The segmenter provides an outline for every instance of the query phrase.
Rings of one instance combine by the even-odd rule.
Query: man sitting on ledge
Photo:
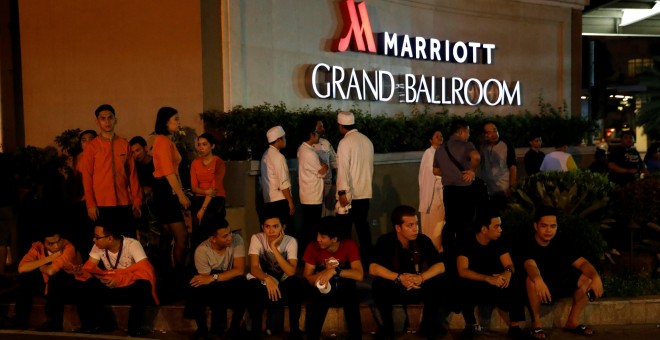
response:
[[[565,244],[560,237],[555,239],[558,228],[556,209],[544,206],[537,209],[534,219],[535,238],[526,243],[522,252],[524,267],[527,273],[526,285],[533,321],[533,328],[532,335],[538,339],[545,339],[545,333],[541,326],[539,311],[541,303],[549,303],[562,297],[573,296],[573,303],[564,329],[581,335],[589,336],[594,334],[593,330],[586,326],[578,323],[580,314],[590,299],[600,298],[603,293],[603,285],[600,277],[594,266]]]
[[[336,219],[332,215],[321,219],[317,234],[317,242],[311,242],[307,247],[303,257],[305,263],[304,276],[312,287],[311,302],[306,306],[306,330],[308,340],[319,339],[329,307],[334,304],[340,304],[343,308],[350,339],[362,339],[362,330],[356,284],[363,279],[363,270],[357,245],[351,240],[338,240]]]
[[[203,228],[209,232],[209,237],[196,248],[194,255],[196,274],[190,281],[190,289],[184,312],[184,317],[195,320],[197,325],[195,339],[205,339],[209,337],[209,330],[207,324],[206,306],[210,305],[212,313],[210,333],[219,337],[224,334],[227,316],[226,311],[229,306],[233,312],[228,337],[242,339],[240,325],[246,309],[245,296],[247,281],[245,277],[245,248],[243,240],[239,235],[232,233],[226,220],[218,215],[214,216],[204,220]]]
[[[46,299],[45,312],[47,321],[36,330],[52,332],[63,330],[64,305],[67,299],[75,299],[75,292],[80,286],[81,282],[76,280],[76,277],[84,278],[86,273],[82,272],[80,262],[76,257],[76,250],[70,242],[60,237],[59,231],[55,228],[45,227],[41,233],[40,241],[34,242],[27,254],[23,257],[18,266],[20,284],[14,310],[15,316],[11,319],[13,328],[27,329],[33,303],[34,295],[45,295]]]
[[[139,241],[135,239],[116,234],[114,226],[110,220],[105,220],[103,225],[97,225],[94,230],[94,243],[89,258],[83,267],[83,270],[94,276],[85,282],[83,292],[83,300],[78,308],[82,325],[81,332],[90,333],[97,333],[114,329],[114,325],[107,322],[113,319],[104,313],[103,305],[109,305],[113,303],[129,304],[131,306],[128,318],[128,332],[131,337],[142,336],[146,333],[142,328],[146,307],[155,303],[159,303],[155,288],[155,273]],[[105,270],[98,267],[101,262]]]
[[[457,264],[457,270],[459,275],[463,317],[466,325],[461,337],[468,340],[481,330],[475,315],[475,306],[484,304],[495,305],[509,312],[510,326],[508,333],[513,339],[526,339],[529,335],[520,328],[520,322],[525,321],[524,306],[526,297],[524,291],[522,277],[518,275],[514,276],[515,268],[509,251],[500,238],[502,231],[502,222],[498,211],[486,206],[477,215],[478,228],[471,234],[464,237],[458,251]]]
[[[394,339],[394,330],[392,312],[392,305],[396,303],[408,304],[424,302],[420,331],[426,338],[434,338],[440,327],[436,325],[441,305],[441,295],[443,291],[439,275],[445,271],[444,263],[440,259],[440,255],[429,237],[419,233],[419,227],[415,208],[408,206],[399,206],[393,210],[391,218],[395,230],[380,237],[375,245],[374,263],[370,264],[369,273],[375,277],[372,286],[374,300],[382,320],[382,325],[377,338]]]

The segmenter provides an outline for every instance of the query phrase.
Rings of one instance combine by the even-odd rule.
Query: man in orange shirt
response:
[[[74,274],[81,277],[85,274],[80,270],[81,265],[76,256],[75,248],[70,242],[62,238],[55,228],[43,230],[41,240],[33,243],[31,248],[20,262],[18,268],[20,285],[14,311],[15,315],[11,319],[12,327],[20,329],[28,329],[34,295],[45,295],[47,299],[45,309],[47,320],[41,327],[37,328],[38,331],[62,331],[64,304],[66,298],[74,296],[81,284],[74,278]]]
[[[108,104],[103,104],[96,109],[95,113],[100,131],[99,136],[89,143],[82,156],[82,171],[85,196],[89,218],[94,221],[103,223],[105,220],[112,219],[112,224],[118,226],[118,233],[131,237],[136,237],[136,223],[133,217],[141,217],[141,192],[136,168],[131,156],[131,149],[129,143],[123,138],[116,135],[114,131],[117,121],[114,108]]]

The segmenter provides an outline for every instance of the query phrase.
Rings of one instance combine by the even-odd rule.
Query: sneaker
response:
[[[477,324],[478,325],[466,325],[465,329],[461,332],[460,337],[460,339],[469,340],[473,339],[475,335],[481,332],[482,331],[482,327],[481,326]]]

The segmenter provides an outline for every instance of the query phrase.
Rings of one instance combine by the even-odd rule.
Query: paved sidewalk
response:
[[[647,340],[660,339],[660,324],[647,324],[643,325],[634,325],[614,326],[610,325],[598,326],[593,326],[596,333],[591,339],[598,340]],[[29,331],[22,331],[0,330],[0,338],[4,340],[35,340],[42,339],[65,340],[94,339],[104,339],[113,340],[126,338],[125,332],[118,331],[99,335],[90,335],[70,333],[45,333]],[[547,339],[568,340],[585,340],[587,337],[577,335],[556,328],[547,330]],[[170,332],[158,332],[158,331],[145,338],[151,339],[168,340],[189,339],[193,334]],[[475,337],[475,340],[490,340],[509,339],[504,332],[496,331],[487,331]],[[422,338],[414,334],[403,334],[396,338],[402,340],[417,340]],[[459,339],[460,331],[454,330],[441,339],[451,340]],[[335,339],[340,340],[345,338],[341,336],[328,336],[324,339]],[[266,337],[265,339],[269,340],[286,339],[285,337]],[[373,335],[365,334],[362,339],[368,340],[373,339]]]

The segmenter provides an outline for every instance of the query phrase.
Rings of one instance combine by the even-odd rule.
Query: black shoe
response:
[[[374,337],[375,339],[380,340],[393,340],[394,338],[394,333],[392,332],[388,332],[380,330],[374,335]]]
[[[148,332],[140,328],[138,329],[129,329],[128,332],[129,337],[143,337],[147,335],[148,333]]]
[[[242,340],[247,338],[248,336],[247,332],[244,328],[240,327],[230,327],[230,328],[227,332],[227,338],[229,339],[233,339]]]
[[[62,332],[63,330],[63,328],[60,324],[59,328],[58,326],[54,326],[47,322],[43,324],[35,329],[35,331],[40,332]]]
[[[198,329],[195,333],[193,337],[194,340],[207,340],[209,337],[209,335],[207,331],[200,330]]]
[[[295,330],[290,332],[287,339],[290,340],[302,340],[303,338],[303,336],[302,331],[298,330]]]
[[[508,329],[507,335],[511,338],[517,340],[526,340],[531,338],[530,333],[523,330],[518,326],[513,326]]]
[[[25,330],[29,329],[29,325],[27,322],[21,321],[15,316],[10,318],[9,318],[5,324],[4,323],[3,328],[7,329],[20,330]]]
[[[110,326],[83,326],[74,331],[75,333],[92,334],[97,334],[102,333],[111,332],[115,330],[115,328]]]
[[[460,335],[460,339],[466,340],[470,340],[474,338],[474,336],[482,331],[482,327],[481,326],[477,324],[478,325],[466,325],[464,330],[462,331]]]

